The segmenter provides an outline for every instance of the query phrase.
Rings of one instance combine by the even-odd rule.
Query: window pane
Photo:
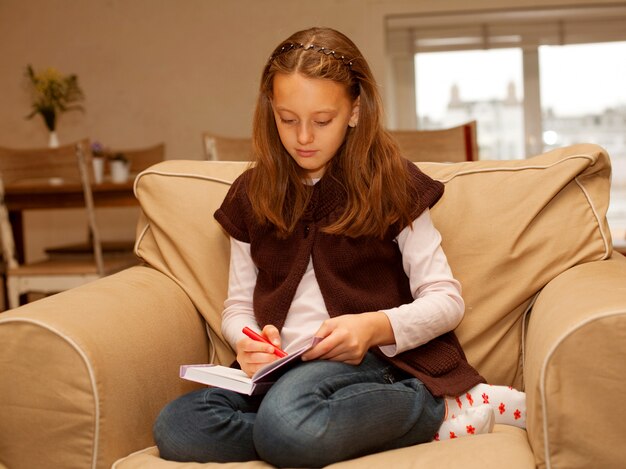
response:
[[[522,53],[520,49],[494,49],[452,52],[418,53],[415,57],[416,99],[418,129],[432,129],[452,127],[473,120],[477,120],[479,155],[481,159],[515,159],[524,157],[523,100],[522,73]]]
[[[557,46],[543,46],[539,48],[540,66],[540,81],[543,121],[544,146],[546,150],[576,143],[587,142],[601,144],[611,156],[613,171],[611,201],[608,216],[611,227],[617,237],[623,238],[626,231],[626,42]]]

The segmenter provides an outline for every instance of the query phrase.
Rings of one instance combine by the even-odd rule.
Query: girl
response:
[[[236,348],[238,365],[249,375],[275,358],[273,345],[247,338],[241,331],[246,325],[260,332],[274,345],[293,352],[314,336],[322,339],[263,396],[247,396],[216,388],[201,389],[180,398],[164,408],[155,425],[155,438],[162,457],[178,461],[223,462],[261,459],[280,467],[317,467],[375,452],[463,434],[489,432],[493,425],[493,412],[487,404],[444,421],[446,395],[459,396],[485,380],[468,364],[453,331],[465,312],[459,283],[453,278],[428,211],[444,192],[442,184],[431,179],[401,157],[397,147],[383,128],[381,102],[372,73],[357,47],[344,35],[331,29],[314,28],[294,34],[274,50],[263,72],[253,126],[254,166],[236,180],[215,217],[232,238],[229,286],[222,327],[225,338]]]

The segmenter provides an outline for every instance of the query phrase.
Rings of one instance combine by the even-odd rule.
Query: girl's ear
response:
[[[358,123],[360,106],[360,96],[358,96],[355,101],[354,101],[350,118],[348,125],[352,128],[356,127],[357,123]]]

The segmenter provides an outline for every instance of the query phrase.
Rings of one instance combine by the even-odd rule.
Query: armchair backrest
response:
[[[449,164],[419,163],[419,167],[432,177],[445,183],[446,189],[443,198],[432,210],[432,217],[443,238],[443,246],[454,274],[462,283],[467,313],[456,331],[469,359],[491,383],[523,387],[520,363],[525,316],[536,294],[551,280],[566,270],[580,263],[608,258],[611,253],[611,241],[606,216],[609,201],[610,163],[606,153],[596,145],[576,145],[524,160],[504,161],[479,161]],[[224,364],[234,359],[232,352],[220,334],[220,317],[226,295],[229,263],[229,240],[213,217],[232,181],[249,166],[245,163],[171,160],[156,165],[138,176],[135,189],[144,213],[138,229],[138,254],[150,265],[174,279],[186,291],[208,323],[217,359]]]

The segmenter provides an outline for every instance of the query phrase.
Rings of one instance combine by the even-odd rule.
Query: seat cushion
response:
[[[396,469],[422,469],[445,468],[482,469],[501,469],[505,466],[509,469],[535,469],[534,458],[526,437],[526,432],[515,427],[500,425],[496,425],[492,434],[467,437],[439,442],[434,442],[375,454],[327,466],[330,469],[378,469],[385,467]],[[179,463],[159,459],[157,447],[151,447],[119,460],[113,465],[111,469],[209,469],[214,468],[269,469],[275,467],[261,461],[254,461],[243,463],[217,464]]]
[[[524,160],[466,162],[450,164],[417,163],[424,172],[446,184],[444,196],[432,210],[432,217],[443,238],[443,246],[454,274],[461,281],[466,307],[465,317],[456,331],[470,361],[490,383],[511,385],[523,389],[520,354],[525,313],[538,292],[554,277],[577,264],[607,258],[611,253],[611,241],[606,216],[609,201],[610,165],[607,154],[597,145],[575,145]],[[135,190],[144,214],[139,229],[138,254],[149,264],[165,273],[181,285],[208,322],[217,357],[221,363],[228,363],[235,357],[221,336],[220,319],[227,290],[229,247],[228,238],[213,218],[232,181],[247,167],[248,163],[170,160],[154,166],[137,177]]]

